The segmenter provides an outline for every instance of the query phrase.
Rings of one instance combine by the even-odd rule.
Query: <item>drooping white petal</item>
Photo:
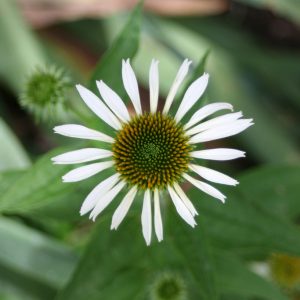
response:
[[[51,160],[56,164],[73,164],[86,162],[104,158],[112,156],[112,152],[108,150],[95,148],[86,148],[82,149],[68,152],[57,156],[52,158]]]
[[[126,183],[122,180],[117,184],[110,190],[99,199],[96,205],[92,211],[89,217],[91,219],[94,221],[95,221],[96,217],[108,206],[121,190],[122,190]]]
[[[190,119],[184,126],[185,131],[186,130],[192,126],[198,123],[210,115],[218,111],[226,109],[233,111],[233,106],[230,104],[228,103],[219,102],[215,103],[212,103],[200,108],[200,109],[195,112]]]
[[[194,218],[189,210],[184,204],[180,197],[177,194],[172,187],[169,186],[168,189],[170,195],[176,209],[176,210],[183,220],[185,220],[190,226],[194,227],[196,224]]]
[[[101,162],[87,165],[80,167],[70,171],[62,177],[63,181],[66,182],[75,182],[83,180],[92,176],[104,170],[113,166],[114,162],[112,161],[104,161],[106,162]]]
[[[178,195],[181,199],[185,205],[189,210],[191,212],[192,216],[198,215],[198,213],[194,206],[190,200],[179,185],[180,184],[175,183],[174,186],[174,188]]]
[[[212,186],[204,182],[198,180],[192,177],[187,174],[185,174],[182,176],[196,187],[206,193],[213,197],[218,199],[222,202],[224,203],[226,198],[226,196],[224,195],[218,190]]]
[[[205,131],[201,132],[197,134],[192,137],[191,138],[189,142],[192,144],[203,142],[205,142],[219,139],[235,135],[243,131],[252,125],[253,125],[252,120],[253,119],[240,119],[242,120],[237,120],[231,123],[214,127]]]
[[[144,195],[143,205],[141,217],[142,229],[143,235],[147,245],[149,246],[151,242],[152,228],[152,220],[151,203],[151,199],[150,190],[146,190],[145,194]]]
[[[130,116],[126,106],[122,100],[116,92],[114,91],[107,85],[101,80],[96,82],[100,93],[107,106],[114,112],[116,116],[120,118],[123,122],[127,122],[130,120]]]
[[[215,170],[201,166],[196,165],[194,164],[190,164],[189,166],[191,170],[192,170],[198,174],[200,176],[209,181],[222,184],[228,185],[232,185],[234,186],[238,184],[238,181],[230,177],[229,176]]]
[[[91,129],[81,125],[73,124],[65,124],[67,125],[62,125],[54,127],[54,132],[59,134],[62,135],[70,137],[83,139],[96,140],[109,143],[113,143],[114,142],[113,138],[107,135],[96,130]]]
[[[232,113],[223,115],[212,119],[205,122],[201,123],[194,127],[186,131],[186,134],[190,136],[211,128],[222,125],[230,123],[237,120],[243,116],[242,113],[243,112],[235,112],[237,113]]]
[[[166,114],[168,113],[170,108],[172,104],[176,94],[181,84],[185,78],[188,72],[189,67],[192,62],[187,59],[186,58],[180,67],[176,76],[173,82],[168,95],[166,99],[165,105],[163,109],[163,113]]]
[[[98,97],[92,92],[86,88],[80,85],[76,85],[76,87],[81,97],[87,106],[101,119],[106,123],[113,128],[117,130],[121,129],[122,126],[120,122],[116,117]]]
[[[178,123],[191,108],[203,94],[206,88],[208,83],[209,75],[205,73],[204,73],[201,77],[196,80],[190,85],[185,94],[181,103],[175,116],[175,119]]]
[[[163,240],[163,227],[161,213],[160,206],[159,193],[157,189],[155,189],[154,194],[154,223],[155,231],[157,238],[159,242]]]
[[[126,91],[132,102],[136,112],[137,115],[142,114],[142,111],[140,98],[137,80],[134,72],[130,64],[129,59],[126,61],[122,60],[122,77],[124,86]]]
[[[114,174],[98,184],[88,195],[84,201],[82,205],[80,210],[80,214],[83,215],[87,213],[93,209],[97,203],[101,198],[104,195],[119,181],[119,174]]]
[[[246,152],[235,149],[225,148],[218,148],[214,149],[210,149],[195,151],[190,152],[190,156],[194,157],[195,158],[211,160],[222,161],[231,160],[236,159],[241,157],[245,157],[245,153]]]
[[[149,74],[149,80],[150,100],[150,112],[155,113],[157,110],[158,101],[159,93],[159,76],[158,65],[159,61],[153,59],[151,63]]]
[[[112,218],[111,229],[115,229],[116,230],[125,217],[132,204],[137,192],[137,189],[135,185],[134,187],[132,187],[123,199],[120,204],[115,211]]]

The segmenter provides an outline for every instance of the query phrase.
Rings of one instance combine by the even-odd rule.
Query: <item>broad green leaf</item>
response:
[[[141,18],[142,6],[142,2],[140,2],[133,11],[129,18],[129,19],[122,31],[105,54],[103,56],[100,60],[95,69],[91,77],[90,82],[90,86],[93,90],[97,91],[96,84],[96,80],[100,80],[100,79],[104,81],[121,96],[125,95],[124,94],[124,90],[122,82],[121,69],[122,63],[122,59],[133,58],[138,50]]]
[[[167,245],[162,244],[162,247],[168,246],[168,243],[173,242],[167,251],[171,251],[172,248],[176,248],[181,255],[181,262],[192,274],[196,282],[199,295],[202,299],[218,299],[218,292],[216,283],[217,271],[214,267],[209,238],[206,231],[205,225],[202,219],[198,220],[197,230],[189,228],[187,226],[180,218],[177,213],[171,217],[173,217],[169,222],[169,226],[166,235],[171,235],[166,237],[166,241]],[[173,207],[169,207],[169,209],[173,209]],[[197,299],[196,294],[194,299]]]
[[[0,264],[0,299],[3,300],[52,300],[56,293],[56,290],[48,285],[43,283],[38,280],[30,278],[27,274],[23,274],[23,272],[19,272],[8,268]]]
[[[224,250],[224,252],[220,252],[214,256],[215,258],[215,263],[217,278],[217,284],[220,290],[223,295],[236,295],[237,299],[241,299],[238,297],[246,297],[247,299],[251,299],[255,298],[273,300],[288,300],[288,298],[282,294],[280,290],[274,285],[248,270],[238,258],[232,255],[228,255]]]
[[[300,239],[299,230],[289,222],[282,219],[272,213],[272,207],[267,211],[263,210],[258,206],[253,204],[241,194],[238,187],[224,193],[228,196],[225,205],[221,203],[213,198],[207,196],[202,192],[192,188],[189,192],[189,195],[198,209],[204,216],[205,226],[212,243],[217,248],[232,251],[242,256],[252,258],[264,258],[274,252],[282,252],[294,255],[300,255]]]
[[[21,277],[25,276],[28,278],[47,285],[49,290],[52,288],[57,289],[62,287],[69,279],[77,260],[77,256],[67,247],[60,243],[46,236],[15,221],[2,217],[0,220],[0,238],[1,242],[0,249],[0,265],[7,270],[7,274],[10,272],[14,272]]]
[[[26,170],[18,170],[14,171],[9,171],[1,172],[0,175],[0,195],[2,195],[18,180],[21,176],[25,174]]]
[[[242,173],[240,177],[240,183],[239,190],[247,200],[264,211],[274,214],[283,219],[297,221],[300,214],[300,187],[299,183],[300,175],[300,165],[280,165],[278,166],[266,166],[250,170]]]
[[[131,214],[139,217],[128,216],[118,231],[109,232],[109,226],[110,218],[106,215],[98,219],[102,220],[97,226],[90,242],[71,281],[58,297],[59,300],[77,300],[85,298],[92,300],[101,299],[108,299],[137,300],[148,299],[154,284],[162,274],[170,273],[180,277],[183,281],[186,287],[188,299],[203,300],[218,299],[214,282],[214,269],[210,258],[208,241],[201,231],[198,235],[181,220],[171,207],[173,213],[168,215],[165,219],[165,239],[161,244],[153,240],[151,246],[147,247],[142,237],[140,221],[141,198],[137,198],[137,202]]]
[[[141,249],[147,250],[141,239],[140,235],[136,235],[137,231],[136,227],[137,223],[135,220],[131,220],[126,226],[116,232],[109,232],[109,222],[107,218],[101,217],[102,222],[98,223],[90,242],[84,254],[72,279],[66,287],[60,294],[58,299],[68,300],[69,299],[75,300],[84,299],[94,300],[99,299],[138,299],[137,296],[142,290],[144,284],[146,273],[146,267],[139,263],[142,257],[146,257],[147,254]],[[130,237],[131,243],[127,242]],[[135,237],[134,242],[131,237]],[[116,287],[115,283],[120,283]]]
[[[0,140],[5,142],[1,144],[0,151],[0,171],[12,169],[23,169],[27,168],[30,164],[30,160],[22,146],[19,142],[14,134],[5,123],[1,118],[0,120]]]
[[[63,183],[61,178],[70,168],[69,166],[53,165],[51,157],[66,151],[66,149],[57,149],[43,156],[29,169],[19,175],[15,174],[6,178],[5,172],[3,175],[4,184],[7,188],[0,197],[0,212],[24,214],[32,213],[39,216],[56,218],[62,220],[74,220],[79,217],[79,210],[81,203],[90,190],[100,179],[95,175],[94,178],[84,181],[79,184]]]
[[[44,65],[46,59],[40,45],[33,35],[25,21],[22,18],[21,14],[18,12],[17,5],[14,0],[8,1],[0,1],[0,41],[1,39],[0,48],[0,77],[4,79],[7,84],[14,90],[18,92],[22,89],[25,77],[31,71],[38,65]]]

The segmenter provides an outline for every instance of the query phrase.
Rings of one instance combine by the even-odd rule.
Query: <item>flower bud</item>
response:
[[[45,66],[43,67],[38,67],[28,76],[24,86],[24,90],[21,94],[20,99],[21,105],[27,110],[34,115],[34,116],[38,121],[45,120],[43,121],[57,119],[57,115],[64,110],[65,97],[66,91],[70,85],[70,79],[65,75],[65,71],[54,66]]]

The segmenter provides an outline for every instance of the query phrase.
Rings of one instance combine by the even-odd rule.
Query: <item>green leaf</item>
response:
[[[0,175],[0,195],[2,195],[18,180],[21,176],[25,174],[26,170],[19,170],[15,171],[9,171],[1,172]]]
[[[259,299],[278,300],[288,300],[288,298],[282,294],[280,290],[274,285],[260,277],[249,270],[243,264],[238,258],[225,252],[220,252],[215,255],[215,262],[217,278],[217,284],[220,290],[223,295],[236,295],[237,299],[241,299],[238,297],[245,297],[248,299],[253,299],[258,297]]]
[[[65,152],[67,149],[57,149],[48,153],[42,157],[29,169],[16,178],[18,174],[13,174],[10,176],[2,175],[4,181],[1,185],[8,187],[0,197],[0,212],[26,214],[35,214],[39,216],[56,218],[62,220],[73,220],[79,217],[79,210],[81,203],[88,192],[97,181],[97,177],[80,183],[81,184],[63,183],[60,178],[71,168],[68,166],[63,166],[53,165],[51,158],[58,154]]]
[[[254,204],[245,197],[238,187],[225,193],[228,197],[225,205],[214,199],[205,195],[203,192],[193,189],[189,190],[189,195],[198,209],[204,216],[205,226],[212,243],[217,248],[235,252],[239,255],[250,258],[264,258],[275,252],[283,252],[295,255],[300,255],[300,240],[299,231],[297,227],[279,217],[272,213],[272,206],[267,210],[262,210],[259,206]]]
[[[43,284],[48,286],[48,289],[53,288],[57,289],[62,287],[68,280],[77,261],[77,257],[69,248],[58,242],[49,238],[38,232],[10,219],[1,217],[0,220],[0,238],[1,242],[0,251],[0,265],[7,270],[7,273],[12,272],[27,277],[28,279],[33,279]]]
[[[12,89],[18,92],[22,89],[24,80],[30,71],[32,71],[35,66],[45,64],[45,56],[38,41],[37,41],[19,12],[15,1],[11,0],[12,1],[0,1],[0,38],[1,42],[0,45],[0,75]]]
[[[298,221],[300,214],[300,187],[299,183],[300,173],[300,166],[294,165],[280,165],[276,166],[265,166],[247,171],[242,173],[240,177],[240,183],[239,190],[244,197],[255,206],[266,212],[271,212],[280,218],[289,221]]]
[[[133,58],[138,50],[139,42],[140,27],[142,8],[142,1],[135,7],[127,23],[122,31],[113,43],[109,49],[103,56],[100,60],[95,69],[91,77],[89,85],[92,90],[97,91],[96,80],[103,80],[121,96],[124,96],[124,91],[121,74],[122,59]]]
[[[141,300],[149,298],[149,293],[153,292],[154,284],[165,273],[171,274],[182,279],[186,287],[188,299],[202,300],[213,300],[218,299],[214,279],[214,269],[211,261],[208,242],[201,230],[196,236],[194,231],[180,219],[172,206],[172,213],[165,218],[165,240],[161,243],[153,241],[150,247],[146,246],[141,233],[140,216],[141,196],[135,200],[135,207],[131,209],[131,214],[138,217],[132,217],[128,216],[118,231],[109,232],[109,221],[107,215],[99,218],[101,220],[98,225],[72,279],[59,296],[58,300],[77,300],[85,298],[90,300],[103,299]]]
[[[22,146],[19,142],[14,134],[0,117],[0,140],[5,142],[1,145],[0,150],[0,171],[12,169],[22,169],[27,168],[30,164],[30,160]]]
[[[210,243],[203,220],[200,217],[197,221],[198,223],[196,233],[194,229],[188,228],[186,224],[181,220],[177,213],[171,217],[173,217],[169,223],[166,234],[166,238],[167,248],[170,241],[175,246],[169,246],[169,250],[165,250],[170,252],[172,248],[176,248],[181,255],[180,260],[176,263],[182,263],[192,274],[195,280],[197,286],[198,296],[201,299],[218,299],[218,294],[216,282],[215,283],[217,271],[214,265],[211,250]],[[195,299],[199,299],[196,296],[195,294]],[[166,245],[162,244],[164,248]],[[173,207],[171,207],[172,211]]]
[[[56,290],[48,285],[43,283],[38,280],[30,278],[30,276],[8,268],[0,263],[0,299],[3,300],[52,300],[56,293]]]

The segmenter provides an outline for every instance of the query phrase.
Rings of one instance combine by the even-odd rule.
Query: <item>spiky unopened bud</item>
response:
[[[57,115],[64,110],[65,97],[66,91],[70,86],[70,79],[65,75],[65,71],[54,66],[45,66],[41,67],[38,67],[28,76],[24,86],[24,90],[21,94],[20,99],[21,105],[27,110],[34,115],[34,116],[38,121],[56,119]]]

